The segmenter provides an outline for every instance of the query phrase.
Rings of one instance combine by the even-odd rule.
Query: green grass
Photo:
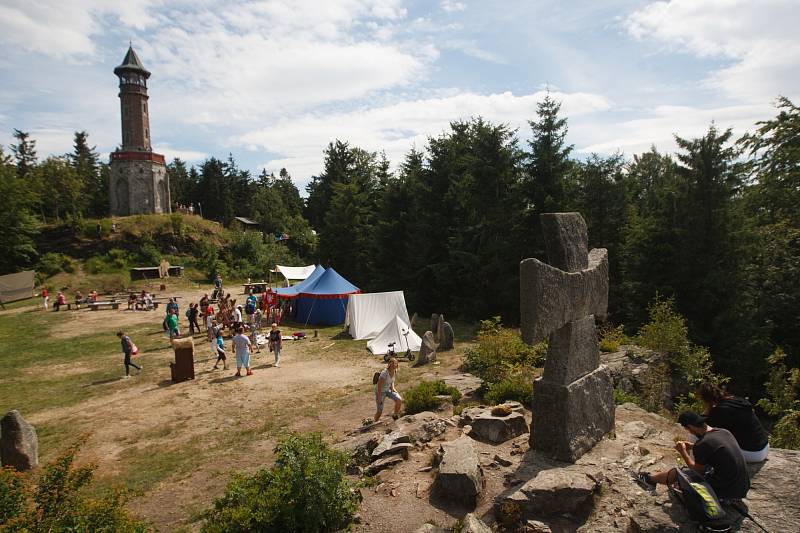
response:
[[[87,331],[70,338],[53,338],[50,334],[51,330],[68,319],[67,313],[43,312],[36,310],[16,314],[0,315],[0,413],[17,408],[25,416],[48,408],[69,406],[108,393],[108,385],[123,374],[122,355],[118,339],[110,327],[102,331]],[[153,326],[139,326],[130,330],[130,334],[143,353],[166,347],[165,342],[162,335],[150,335],[154,330]],[[63,373],[53,369],[53,365],[62,365]],[[78,373],[70,371],[76,366],[85,370]]]

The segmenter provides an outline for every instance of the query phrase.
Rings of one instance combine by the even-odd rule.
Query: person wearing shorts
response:
[[[216,347],[216,351],[217,359],[213,368],[214,370],[218,369],[218,365],[220,361],[223,363],[223,370],[227,370],[226,355],[224,343],[221,329],[216,330],[216,337],[214,341]]]
[[[403,399],[395,387],[395,383],[399,361],[395,358],[390,358],[387,364],[387,368],[381,372],[375,391],[376,407],[376,412],[373,420],[377,422],[381,417],[383,410],[384,401],[387,397],[393,400],[395,404],[392,417],[396,420],[399,416],[402,406]]]
[[[237,333],[232,340],[236,356],[237,371],[235,376],[241,376],[241,369],[243,366],[246,370],[246,375],[252,375],[252,371],[250,367],[250,354],[252,350],[251,342],[245,334],[243,328],[239,327],[236,331]]]
[[[282,347],[282,335],[281,331],[277,328],[277,323],[272,323],[271,328],[269,335],[269,348],[274,354],[274,363],[273,368],[280,368],[280,358]]]

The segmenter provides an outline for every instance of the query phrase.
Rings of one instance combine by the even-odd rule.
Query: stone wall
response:
[[[169,182],[165,165],[153,161],[126,160],[122,161],[112,161],[110,172],[109,187],[110,209],[112,215],[121,216],[140,214],[169,213],[171,204],[169,193]]]

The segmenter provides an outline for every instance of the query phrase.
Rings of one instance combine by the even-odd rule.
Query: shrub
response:
[[[618,326],[617,328],[613,328],[609,325],[600,329],[600,336],[599,347],[601,351],[611,353],[615,352],[619,350],[620,345],[630,343],[630,338],[624,333],[623,326]]]
[[[796,368],[789,369],[786,364],[787,357],[784,351],[779,348],[767,358],[772,368],[769,379],[765,384],[767,395],[757,403],[771,416],[778,419],[774,426],[770,440],[772,446],[781,448],[800,449],[800,398],[798,394],[800,387],[800,369]]]
[[[493,317],[492,319],[481,321],[476,345],[466,350],[462,369],[472,373],[489,383],[495,383],[501,381],[505,376],[519,367],[537,367],[543,365],[547,349],[546,343],[540,343],[534,346],[530,346],[523,342],[518,332],[502,326],[501,317]]]
[[[620,405],[626,403],[633,403],[639,405],[639,400],[638,396],[632,393],[625,392],[625,391],[617,387],[616,386],[613,390],[614,401],[616,405]]]
[[[106,254],[91,257],[84,262],[84,269],[91,274],[106,273],[115,273],[126,269],[128,265],[126,251],[114,248],[109,250]]]
[[[484,395],[485,399],[492,404],[496,404],[508,401],[517,401],[528,407],[531,404],[533,392],[533,375],[527,371],[519,369],[495,383],[489,383],[487,386],[487,391]]]
[[[437,409],[443,401],[436,396],[449,395],[455,405],[461,399],[461,393],[454,387],[448,386],[441,380],[435,381],[422,381],[416,386],[408,390],[404,393],[405,413],[411,414]]]
[[[655,300],[648,306],[649,322],[641,327],[636,338],[638,344],[655,351],[665,352],[671,355],[681,355],[687,353],[689,349],[688,330],[684,318],[674,310],[674,299],[664,299],[657,294]]]
[[[357,498],[344,474],[348,459],[346,454],[329,448],[322,440],[321,435],[315,433],[307,436],[296,434],[284,438],[275,448],[275,465],[269,469],[262,469],[251,476],[236,473],[229,483],[223,497],[215,501],[214,508],[206,512],[203,531],[210,533],[259,531],[264,532],[322,532],[339,530],[346,526],[357,506]]]
[[[37,270],[49,277],[61,272],[73,273],[75,270],[75,261],[67,255],[51,252],[41,256]]]
[[[126,493],[122,491],[111,492],[96,498],[86,496],[92,481],[94,466],[74,467],[74,460],[80,446],[75,444],[45,467],[35,483],[29,478],[7,469],[0,473],[0,529],[11,531],[80,531],[134,533],[150,531],[147,524],[130,516],[125,509]]]

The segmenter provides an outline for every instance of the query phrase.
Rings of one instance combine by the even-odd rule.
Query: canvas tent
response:
[[[315,265],[311,265],[300,267],[295,267],[276,265],[276,270],[282,274],[288,283],[292,281],[305,280],[314,272],[317,267]]]
[[[0,302],[11,302],[29,298],[33,296],[35,272],[31,270],[0,276]]]
[[[372,353],[376,355],[382,355],[388,352],[390,343],[395,343],[394,349],[398,354],[402,354],[409,348],[416,353],[421,348],[422,340],[399,316],[395,316],[385,324],[384,328],[378,333],[378,335],[367,344],[367,349]]]
[[[311,286],[319,277],[325,273],[325,269],[321,266],[317,265],[312,273],[302,281],[290,287],[278,288],[274,290],[278,295],[279,298],[286,299],[292,299],[297,298],[299,294],[302,290]]]
[[[347,300],[349,295],[359,293],[360,289],[341,276],[333,268],[329,268],[310,284],[301,289],[297,296],[296,319],[299,322],[314,325],[338,325],[344,323],[346,312]]]
[[[396,316],[403,320],[406,325],[410,322],[404,299],[403,291],[391,291],[393,292],[371,293],[352,295],[348,300],[345,321],[345,325],[352,338],[358,340],[375,338],[389,321]]]

